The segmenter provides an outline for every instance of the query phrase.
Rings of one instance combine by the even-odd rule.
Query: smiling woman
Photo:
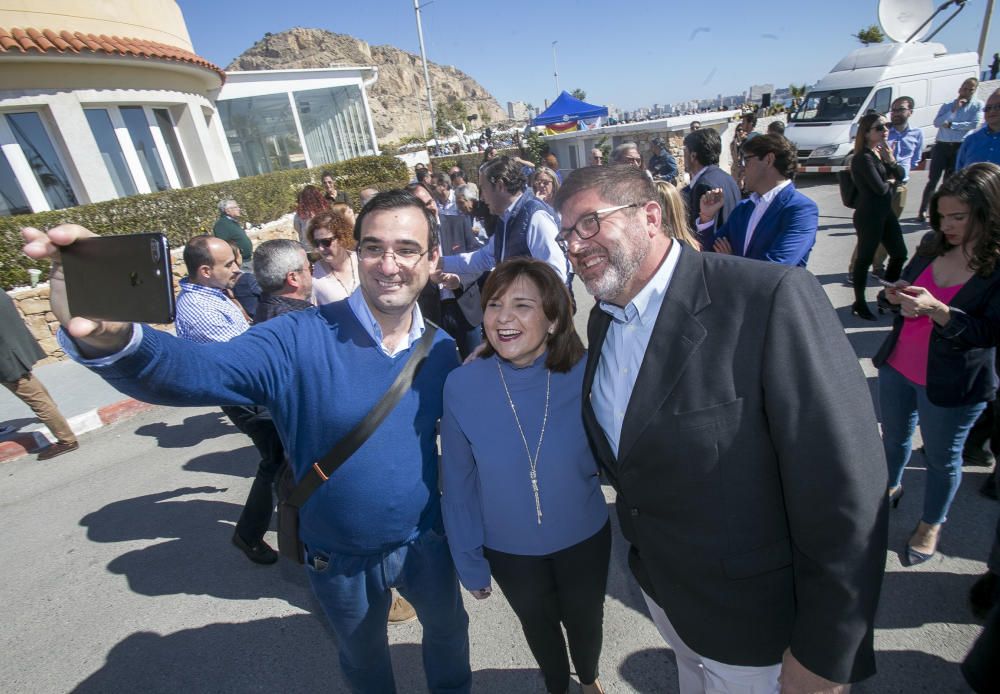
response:
[[[581,405],[584,348],[574,329],[569,293],[552,267],[537,259],[515,258],[498,265],[483,288],[484,323],[487,345],[482,357],[452,373],[446,383],[442,424],[442,509],[452,555],[462,584],[479,600],[491,595],[491,577],[496,579],[517,615],[551,693],[568,691],[569,665],[562,628],[566,630],[575,669],[586,693],[603,692],[597,677],[602,640],[603,605],[610,551],[610,526],[596,466],[582,426]]]

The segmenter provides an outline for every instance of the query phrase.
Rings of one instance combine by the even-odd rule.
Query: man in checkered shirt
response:
[[[177,298],[175,328],[178,336],[195,342],[226,342],[249,329],[250,323],[242,308],[229,292],[242,274],[234,249],[228,242],[210,235],[200,235],[189,240],[182,255],[189,275],[180,282],[180,292]],[[237,428],[250,437],[261,456],[261,462],[231,541],[252,561],[261,564],[274,564],[279,555],[262,539],[268,528],[273,510],[272,483],[284,459],[284,450],[267,408],[262,407],[224,406],[223,410]]]

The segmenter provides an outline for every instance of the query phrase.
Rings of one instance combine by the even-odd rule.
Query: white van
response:
[[[800,108],[790,115],[784,135],[798,147],[800,172],[828,172],[842,170],[851,151],[859,119],[871,110],[888,115],[891,102],[902,95],[913,98],[915,106],[909,122],[911,127],[921,127],[928,148],[935,142],[937,129],[932,124],[941,105],[957,98],[958,88],[965,79],[978,76],[979,56],[972,52],[950,55],[941,43],[874,44],[855,50],[844,58],[807,93]]]

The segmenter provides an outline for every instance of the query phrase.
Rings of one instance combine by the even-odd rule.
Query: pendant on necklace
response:
[[[531,474],[531,483],[535,501],[537,521],[537,525],[541,525],[542,521],[542,512],[540,502],[539,489],[536,475],[533,471]]]

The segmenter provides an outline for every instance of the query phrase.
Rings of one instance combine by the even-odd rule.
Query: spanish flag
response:
[[[569,132],[578,131],[578,121],[569,121],[571,122],[558,123],[554,123],[546,125],[545,132],[546,135],[556,135]]]

